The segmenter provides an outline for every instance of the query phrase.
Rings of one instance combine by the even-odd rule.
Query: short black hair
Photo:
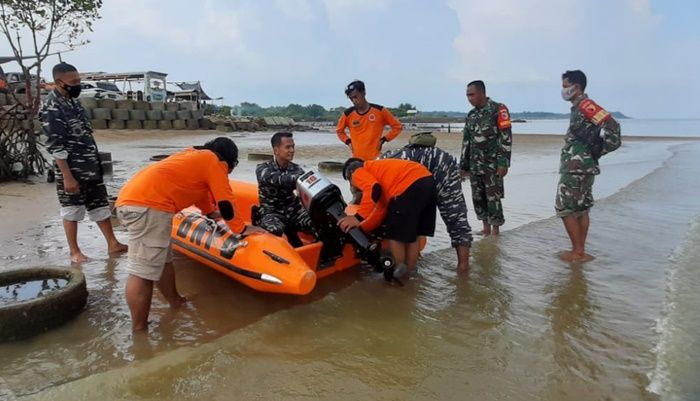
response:
[[[77,72],[77,68],[72,65],[64,62],[61,62],[53,67],[52,72],[53,77],[55,80],[58,76],[68,72]]]
[[[476,87],[478,89],[483,93],[487,92],[486,91],[485,83],[481,80],[474,80],[467,85],[467,87],[472,86]]]
[[[347,86],[344,92],[347,95],[356,90],[364,94],[365,92],[365,85],[363,81],[359,80],[355,80],[350,83]]]
[[[202,146],[195,146],[194,149],[206,149],[215,153],[219,159],[226,162],[231,171],[238,163],[238,149],[234,141],[226,137],[218,137],[207,142]]]
[[[271,138],[271,144],[273,148],[277,147],[281,144],[282,140],[282,138],[293,138],[293,133],[284,131],[282,132],[278,132],[274,134]]]
[[[587,83],[587,79],[585,74],[580,70],[568,70],[562,74],[562,80],[566,79],[572,84],[578,84],[582,90],[585,90]]]
[[[354,172],[356,170],[364,165],[364,160],[357,158],[349,158],[344,164],[342,172],[342,175],[345,180],[350,180],[351,176]]]

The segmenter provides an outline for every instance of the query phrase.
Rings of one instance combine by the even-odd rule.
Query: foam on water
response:
[[[669,259],[669,266],[667,273],[666,297],[662,316],[657,321],[656,329],[660,339],[654,350],[656,357],[655,369],[649,375],[650,383],[647,389],[662,396],[664,401],[700,400],[700,384],[697,379],[700,368],[700,341],[697,336],[700,331],[700,319],[698,319],[698,310],[700,306],[700,261],[700,218],[696,218],[688,231],[688,235]]]

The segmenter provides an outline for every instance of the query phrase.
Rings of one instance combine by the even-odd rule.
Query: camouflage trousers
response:
[[[505,222],[501,200],[504,196],[504,191],[503,178],[498,176],[495,172],[491,174],[475,175],[470,175],[471,190],[474,209],[478,219],[490,225],[497,226],[501,226]]]
[[[296,204],[283,210],[279,211],[260,210],[260,221],[259,226],[269,232],[278,236],[282,236],[287,230],[296,231],[300,231],[308,233],[314,233],[312,222],[308,213],[303,207],[300,202],[296,202]]]
[[[437,203],[437,207],[444,222],[451,240],[451,245],[454,247],[461,245],[471,246],[472,241],[471,228],[467,219],[467,208],[465,198],[462,190],[461,179],[459,175],[459,170],[456,168],[450,170],[443,179],[445,181],[438,184]]]
[[[557,189],[555,204],[556,215],[562,218],[571,215],[577,216],[587,213],[594,203],[592,191],[595,175],[587,174],[561,174]]]

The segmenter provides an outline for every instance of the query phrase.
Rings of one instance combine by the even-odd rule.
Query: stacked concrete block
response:
[[[196,102],[152,102],[138,101],[126,99],[122,100],[87,98],[81,98],[80,101],[85,109],[94,129],[159,129],[166,130],[175,129],[179,130],[214,129],[219,125],[204,117],[203,110],[198,110]],[[226,122],[221,129],[228,132],[240,129],[232,122]],[[0,98],[0,102],[7,100],[6,98]]]
[[[125,99],[123,100],[117,100],[116,103],[116,109],[133,110],[134,108],[134,101],[129,99]]]
[[[142,122],[142,124],[144,129],[158,129],[159,127],[158,125],[159,121],[155,120],[146,120]]]
[[[143,110],[139,110],[135,109],[133,110],[129,110],[129,120],[138,121],[142,121],[146,120],[146,112]]]
[[[150,110],[150,106],[149,102],[143,101],[134,101],[134,109],[137,110],[141,110],[146,111]]]

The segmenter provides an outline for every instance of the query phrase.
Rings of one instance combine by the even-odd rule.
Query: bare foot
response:
[[[128,246],[119,242],[115,242],[117,243],[111,244],[108,247],[108,253],[111,254],[120,254],[128,251]]]
[[[177,309],[179,308],[188,302],[187,298],[180,296],[173,301],[170,301],[169,299],[169,304],[172,309]]]
[[[75,251],[77,252],[72,252],[70,255],[70,259],[72,263],[75,263],[77,264],[88,261],[88,257],[85,255],[80,251]]]
[[[564,251],[557,253],[560,259],[566,262],[573,263],[584,263],[590,261],[594,259],[594,257],[588,254],[584,253],[579,253],[575,252],[568,250],[570,251]]]

